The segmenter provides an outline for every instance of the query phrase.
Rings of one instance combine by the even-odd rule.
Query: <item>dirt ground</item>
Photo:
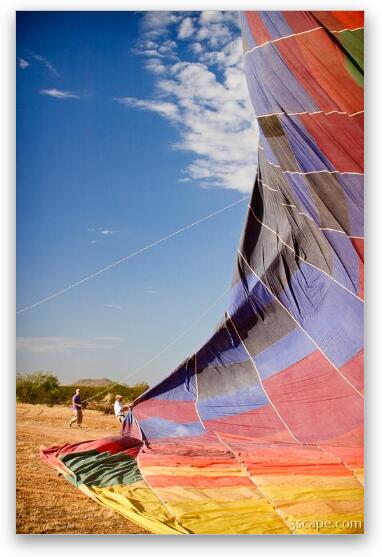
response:
[[[135,525],[120,515],[97,504],[58,475],[56,471],[41,460],[39,454],[40,448],[98,438],[118,434],[119,427],[113,415],[105,415],[96,411],[84,411],[84,421],[81,429],[68,427],[68,422],[72,414],[70,408],[58,407],[51,407],[40,405],[17,404],[16,477],[16,532],[22,534],[142,534],[149,533]]]

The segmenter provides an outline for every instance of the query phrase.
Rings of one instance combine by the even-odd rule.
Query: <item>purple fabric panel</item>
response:
[[[269,96],[262,86],[258,72],[258,68],[253,59],[253,52],[244,57],[244,63],[249,93],[256,116],[259,116],[279,111],[279,106],[275,99]]]
[[[246,70],[250,68],[250,75],[247,74],[248,83],[251,100],[257,116],[267,115],[276,112],[302,112],[306,111],[310,112],[319,110],[313,99],[308,94],[285,63],[280,54],[276,45],[269,43],[269,44],[253,51],[246,56],[246,60],[252,59],[249,66],[246,65]],[[262,105],[258,102],[258,98],[262,99]],[[268,99],[268,104],[263,99],[264,97]],[[266,110],[260,111],[261,106]]]
[[[301,211],[306,213],[313,218],[316,224],[319,224],[319,216],[316,207],[312,198],[310,188],[303,175],[286,173],[284,177],[287,181],[289,185],[295,202],[298,208]]]
[[[256,44],[256,43],[249,26],[247,18],[244,12],[242,12],[241,15],[241,20],[242,34],[247,44],[249,49],[255,48]]]
[[[352,235],[363,237],[364,233],[364,175],[341,174],[336,176],[339,182],[343,187],[343,190],[348,200],[348,211],[350,218]]]
[[[294,33],[292,29],[289,26],[281,12],[277,11],[260,11],[259,14],[261,19],[268,31],[272,38],[275,39],[291,35]]]
[[[353,292],[357,294],[359,285],[359,263],[358,256],[350,239],[344,234],[327,231],[321,231],[328,239],[333,251],[333,268],[332,275],[337,281]]]
[[[301,172],[308,172],[324,170],[336,170],[332,164],[320,150],[317,143],[306,129],[299,116],[290,116],[284,115],[280,117],[285,134],[288,139],[289,143],[294,154]]]

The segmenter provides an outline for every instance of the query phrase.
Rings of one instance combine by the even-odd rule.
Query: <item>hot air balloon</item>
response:
[[[362,533],[363,524],[363,12],[270,12],[245,12],[241,16],[245,74],[259,128],[258,169],[239,246],[227,311],[210,339],[171,374],[136,400],[124,423],[121,436],[43,450],[42,457],[86,494],[156,534],[213,534]]]

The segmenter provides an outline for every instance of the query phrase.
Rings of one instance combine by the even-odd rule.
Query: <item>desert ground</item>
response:
[[[16,531],[20,534],[147,534],[148,532],[135,525],[120,515],[99,505],[87,497],[58,475],[56,471],[41,460],[39,454],[40,448],[98,438],[118,434],[119,426],[114,417],[91,410],[84,411],[83,428],[68,428],[68,422],[72,414],[71,409],[59,406],[51,407],[40,405],[17,404],[16,475]]]

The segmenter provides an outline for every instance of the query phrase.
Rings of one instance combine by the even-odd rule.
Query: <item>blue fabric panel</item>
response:
[[[147,439],[157,438],[178,437],[195,436],[204,433],[204,429],[199,421],[194,422],[192,423],[182,424],[168,420],[163,419],[159,417],[154,417],[142,420],[139,423]]]
[[[140,399],[142,401],[148,399],[155,398],[169,400],[176,400],[180,401],[185,400],[195,400],[196,394],[194,377],[195,373],[194,366],[191,365],[186,361],[175,371],[171,374],[159,384],[148,390]]]
[[[248,294],[253,292],[253,300],[255,301],[256,307],[262,311],[269,305],[273,303],[273,296],[261,286],[261,284],[256,276],[255,276],[249,268],[245,275],[245,283],[241,282],[234,284],[231,290],[230,298],[228,307],[229,314],[231,315],[235,314],[238,310],[248,302]]]
[[[326,282],[328,287],[323,298],[314,308],[309,315],[302,319],[290,292],[288,297],[285,292],[281,295],[281,301],[301,324],[304,329],[334,364],[338,367],[343,365],[363,348],[363,330],[361,325],[363,321],[363,304],[329,279],[321,279],[322,283]],[[297,284],[301,277],[293,277],[291,283],[294,293],[300,300]]]
[[[285,369],[308,356],[317,349],[316,347],[303,332],[299,328],[292,331],[280,340],[254,357],[254,361],[260,375],[263,380]]]
[[[235,415],[251,411],[269,404],[268,399],[261,385],[257,384],[257,385],[229,394],[221,396],[213,397],[207,399],[199,400],[197,405],[199,414],[202,420],[206,420]]]

